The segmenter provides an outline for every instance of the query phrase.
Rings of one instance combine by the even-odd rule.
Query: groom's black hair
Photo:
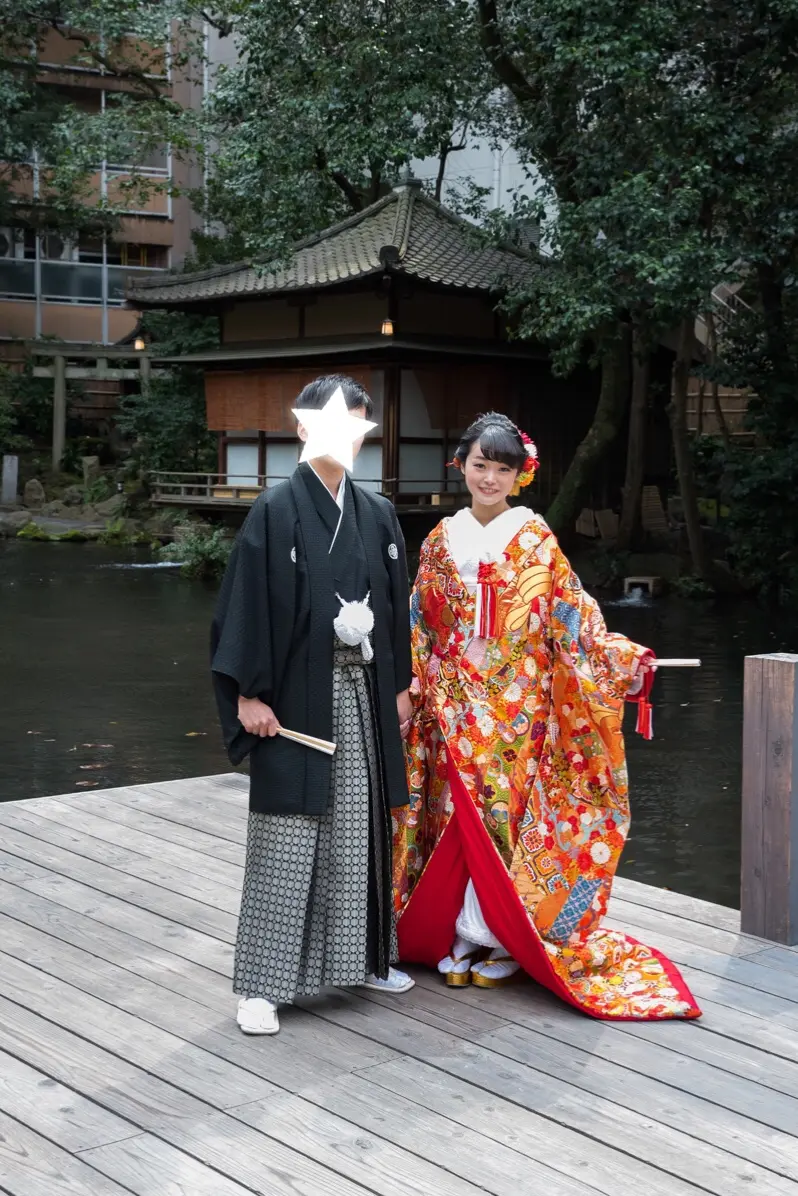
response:
[[[320,409],[325,405],[337,388],[341,388],[349,411],[364,407],[367,420],[372,418],[373,410],[373,402],[365,388],[351,378],[343,375],[325,375],[306,385],[300,393],[295,404],[296,409]]]

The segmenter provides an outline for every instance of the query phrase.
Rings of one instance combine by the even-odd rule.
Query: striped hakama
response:
[[[357,985],[371,972],[384,977],[397,954],[391,883],[391,824],[379,749],[373,667],[365,664],[360,650],[336,645],[333,673],[333,737],[338,747],[332,761],[329,811],[323,818],[250,813],[242,900],[234,963],[233,990],[238,996],[266,998],[277,1005],[290,1003],[296,996],[310,996],[327,987]]]

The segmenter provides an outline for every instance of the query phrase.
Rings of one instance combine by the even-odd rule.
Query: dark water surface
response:
[[[0,542],[0,801],[211,774],[229,769],[219,739],[208,676],[207,643],[214,591],[184,580],[173,569],[141,567],[149,558],[93,545]],[[798,620],[769,615],[752,605],[719,608],[666,597],[646,605],[603,604],[609,626],[654,649],[661,656],[701,656],[703,669],[662,672],[655,689],[654,742],[645,743],[632,733],[633,714],[630,710],[627,739],[632,787],[633,827],[620,872],[625,875],[730,905],[739,903],[740,774],[743,659],[746,653],[798,649]]]

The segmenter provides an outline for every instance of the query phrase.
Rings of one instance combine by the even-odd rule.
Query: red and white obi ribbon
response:
[[[475,634],[477,638],[496,638],[499,633],[499,608],[498,595],[499,579],[494,561],[489,560],[479,562],[476,592],[475,623]]]

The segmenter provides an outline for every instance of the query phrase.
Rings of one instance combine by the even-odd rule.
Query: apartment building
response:
[[[39,236],[21,226],[0,226],[0,345],[6,341],[6,357],[12,343],[49,336],[71,343],[113,344],[130,336],[136,328],[139,313],[124,306],[124,291],[132,282],[180,264],[191,244],[191,232],[198,219],[187,198],[172,198],[165,185],[170,178],[189,186],[202,183],[197,169],[173,161],[167,146],[136,162],[139,173],[154,184],[145,197],[125,196],[125,183],[130,179],[133,162],[101,161],[91,182],[91,196],[120,204],[125,212],[114,235],[90,234],[71,239],[56,235]],[[97,114],[107,106],[113,93],[129,89],[130,84],[98,67],[78,65],[73,61],[81,46],[52,30],[38,49],[43,79],[65,101]],[[207,78],[190,83],[184,78],[174,78],[166,54],[146,61],[148,75],[185,106],[200,105]],[[33,160],[18,188],[27,198],[39,196],[44,166]],[[124,50],[126,57],[136,53],[133,43]]]

